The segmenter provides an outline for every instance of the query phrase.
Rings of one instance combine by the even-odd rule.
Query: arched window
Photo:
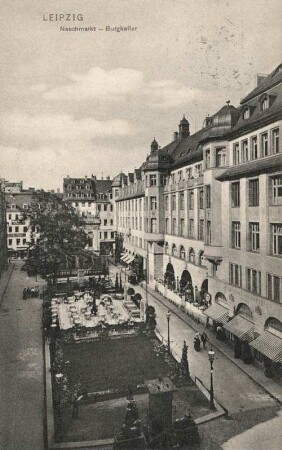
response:
[[[251,108],[247,107],[243,110],[243,119],[245,120],[249,118],[250,118],[250,109]]]
[[[185,249],[182,245],[180,248],[180,257],[181,259],[185,259],[185,255],[186,257],[185,253]]]
[[[265,328],[270,332],[277,335],[282,335],[282,323],[277,319],[272,317],[268,319],[265,324]]]
[[[16,209],[16,205],[14,204],[12,204],[11,207],[11,209]]]
[[[165,242],[164,248],[165,254],[168,254],[169,252],[169,246],[168,242]]]
[[[175,244],[172,244],[172,254],[173,256],[177,256],[177,248]]]
[[[195,263],[195,252],[193,248],[192,247],[189,251],[189,261],[193,263]]]
[[[200,251],[199,254],[199,264],[200,266],[205,265],[204,251]]]
[[[239,314],[248,318],[249,319],[253,317],[252,311],[251,310],[248,305],[242,303],[238,305],[237,310],[237,314]]]

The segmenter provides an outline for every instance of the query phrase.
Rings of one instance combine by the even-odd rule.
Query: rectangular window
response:
[[[204,191],[202,187],[199,191],[199,208],[202,209],[204,208]]]
[[[259,223],[251,223],[249,224],[250,230],[249,228],[250,234],[250,247],[251,251],[253,251],[258,252],[260,248],[260,236]]]
[[[235,183],[231,183],[231,205],[233,208],[236,207],[240,207],[240,182],[233,182]]]
[[[202,219],[200,219],[199,224],[199,240],[204,240],[204,220]]]
[[[251,160],[254,160],[258,158],[258,149],[257,136],[255,136],[251,138],[251,142],[250,157]]]
[[[9,246],[13,246],[12,245],[13,240],[12,239],[8,239],[8,242]]]
[[[184,236],[185,229],[184,220],[185,219],[180,219],[180,235],[183,236]]]
[[[210,149],[209,149],[208,150],[207,149],[205,154],[206,158],[206,167],[207,169],[211,167],[211,160]]]
[[[242,158],[241,157],[242,162],[247,162],[249,160],[248,149],[248,140],[244,140],[243,142],[242,140],[242,148],[241,152]]]
[[[19,232],[19,226],[15,226],[15,232]]]
[[[180,196],[180,210],[184,210],[184,193],[181,193]]]
[[[150,175],[150,186],[156,186],[157,182],[157,178],[156,175]]]
[[[108,237],[108,232],[104,232],[104,239],[107,239]]]
[[[178,174],[178,181],[181,181],[183,179],[183,175],[182,171],[179,171]]]
[[[236,221],[232,222],[232,248],[237,248],[237,249],[241,248],[241,237],[240,226],[240,222]]]
[[[101,205],[99,203],[97,206],[98,211],[101,211]],[[77,205],[78,207],[78,204]]]
[[[175,235],[177,234],[176,219],[177,218],[173,218],[172,221],[172,234]]]
[[[247,290],[256,294],[261,295],[261,272],[254,269],[251,269],[247,268],[246,271],[246,288]]]
[[[151,221],[151,228],[150,232],[152,233],[156,233],[157,231],[157,220],[156,218],[152,218]]]
[[[113,232],[111,232],[111,239],[114,239],[115,235],[115,233]]]
[[[173,195],[172,198],[172,210],[176,210],[176,195]]]
[[[107,224],[107,219],[104,219],[104,226],[108,225]]]
[[[157,208],[157,198],[155,196],[151,196],[153,197],[150,197],[150,209],[152,210],[156,210]]]
[[[262,157],[267,156],[269,154],[268,137],[268,133],[266,132],[261,134],[261,153]]]
[[[249,205],[250,207],[259,206],[259,180],[257,179],[253,179],[255,180],[249,180]]]
[[[270,274],[267,274],[267,298],[276,302],[281,302],[282,300],[282,277]]]
[[[210,208],[211,206],[211,189],[210,185],[207,185],[206,188],[206,208]]]
[[[142,219],[140,216],[139,221],[139,229],[142,230]]]
[[[195,166],[195,174],[199,175],[197,176],[202,176],[203,172],[203,168],[202,164],[199,164]]]
[[[279,153],[280,150],[279,145],[279,128],[274,128],[276,129],[271,130],[271,139],[272,153],[274,154]]]
[[[166,233],[169,233],[170,232],[169,227],[169,220],[167,217],[165,221],[166,229]]]
[[[169,203],[169,197],[167,196],[165,196],[165,210],[168,211]]]
[[[240,162],[240,156],[239,143],[235,143],[233,146],[233,165],[239,164]]]
[[[271,224],[271,240],[272,250],[272,254],[278,256],[282,255],[282,224],[280,223],[276,224]]]
[[[212,240],[211,229],[211,221],[207,221],[206,226],[207,229],[206,238],[207,245],[211,245]]]
[[[216,167],[219,167],[226,166],[226,148],[216,148]]]
[[[194,219],[190,219],[189,222],[189,236],[190,238],[194,238]]]
[[[12,225],[11,227],[10,225],[8,229],[9,233],[12,233],[13,229]]]
[[[193,190],[190,190],[188,194],[189,203],[188,205],[189,209],[193,210],[194,208],[194,194]]]
[[[16,240],[16,245],[20,245],[21,241],[20,237],[19,239],[18,237]]]
[[[241,266],[236,264],[230,263],[229,266],[229,283],[236,286],[241,287],[242,285],[242,268]]]
[[[12,218],[12,214],[8,214],[8,220],[11,220]]]
[[[187,180],[191,179],[192,175],[192,171],[191,167],[189,168],[187,168],[186,171],[186,178]]]
[[[271,177],[270,181],[271,195],[271,200],[274,205],[282,205],[282,175],[278,175],[278,176]]]

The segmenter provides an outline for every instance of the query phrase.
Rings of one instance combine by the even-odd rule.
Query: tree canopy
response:
[[[63,201],[58,195],[43,191],[36,191],[33,196],[32,202],[30,208],[24,214],[25,218],[29,218],[32,231],[31,242],[28,254],[27,265],[30,270],[40,274],[44,279],[49,275],[55,276],[60,268],[64,268],[68,265],[68,261],[75,255],[83,253],[88,240],[87,234],[84,230],[85,223],[83,219],[71,205]]]

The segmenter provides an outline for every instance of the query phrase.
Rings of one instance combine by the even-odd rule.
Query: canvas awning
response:
[[[255,328],[254,324],[239,314],[234,317],[234,318],[224,325],[224,329],[228,331],[233,334],[240,339],[240,340],[249,342],[255,339],[257,336],[255,333]]]
[[[228,309],[224,307],[217,303],[213,303],[209,308],[204,311],[204,314],[211,318],[214,321],[223,324],[227,323],[229,318],[229,314]]]
[[[131,256],[132,255],[127,254],[125,258],[122,260],[127,263]]]
[[[123,261],[124,261],[126,257],[127,259],[128,255],[126,252],[126,254],[122,254],[124,255],[119,259]]]
[[[250,346],[256,350],[261,353],[274,362],[282,363],[282,339],[279,337],[266,330],[258,337],[250,343]]]
[[[126,263],[128,264],[132,263],[135,258],[135,255],[130,255],[129,259],[127,259]]]

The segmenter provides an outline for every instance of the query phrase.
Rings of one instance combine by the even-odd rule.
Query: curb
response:
[[[9,272],[6,282],[6,284],[2,293],[0,297],[0,307],[1,307],[6,291],[10,280],[15,266],[13,263],[12,266],[10,266],[7,270],[11,269],[10,270],[10,274]]]

